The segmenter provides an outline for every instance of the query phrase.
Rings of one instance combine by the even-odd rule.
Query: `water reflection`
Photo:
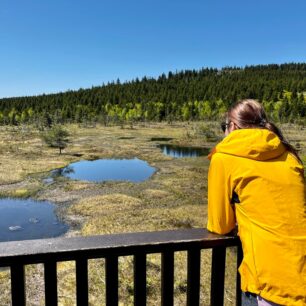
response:
[[[206,148],[194,147],[184,147],[175,145],[167,144],[161,144],[157,146],[162,150],[162,151],[165,155],[177,158],[190,157],[195,157],[204,156],[209,154],[210,149]]]
[[[60,168],[53,170],[49,172],[49,176],[44,178],[43,178],[42,182],[47,185],[54,183],[55,179],[59,177],[66,176],[74,172],[74,169],[68,165],[68,166],[64,168]]]
[[[129,136],[124,136],[117,138],[120,140],[126,140],[135,139],[135,137]]]
[[[64,233],[68,230],[68,226],[60,222],[55,214],[55,205],[46,201],[37,201],[30,199],[15,199],[7,198],[5,199],[0,199],[0,241],[9,241],[31,239],[35,239],[55,237]]]
[[[74,173],[75,170],[74,169],[71,165],[68,165],[67,167],[56,169],[51,171],[51,178],[53,178],[53,179],[57,177],[64,176],[69,176],[69,175]]]
[[[169,141],[173,139],[174,138],[166,137],[153,137],[152,136],[151,141]]]
[[[147,179],[155,172],[155,168],[151,167],[148,163],[139,159],[136,158],[132,159],[102,159],[91,161],[87,161],[85,160],[73,163],[64,168],[51,171],[51,177],[64,176],[76,180],[81,180],[98,182],[107,181],[119,181],[117,180],[123,181],[125,180],[133,182],[139,182],[143,181]]]

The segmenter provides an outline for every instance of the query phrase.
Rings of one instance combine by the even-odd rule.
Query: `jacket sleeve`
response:
[[[235,228],[236,221],[235,218],[235,214],[230,202],[231,201],[232,191],[230,178],[230,174],[225,172],[224,162],[222,159],[222,155],[214,154],[212,158],[209,170],[208,177],[208,220],[207,229],[212,232],[220,234],[226,234]]]

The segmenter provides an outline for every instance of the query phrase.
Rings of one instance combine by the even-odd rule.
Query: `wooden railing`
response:
[[[202,249],[212,249],[211,286],[210,305],[219,306],[223,305],[224,299],[224,280],[226,248],[232,246],[238,246],[237,264],[239,264],[241,257],[240,243],[238,237],[215,235],[204,229],[191,229],[189,230],[180,230],[153,232],[118,234],[86,237],[43,239],[0,243],[0,267],[9,267],[11,280],[11,300],[13,306],[26,305],[25,272],[25,265],[42,263],[44,267],[45,299],[45,306],[54,306],[58,304],[57,281],[57,262],[64,261],[75,261],[76,271],[76,301],[78,306],[88,306],[88,259],[99,258],[105,258],[106,306],[118,305],[118,257],[130,255],[134,257],[134,305],[141,306],[146,305],[146,254],[161,253],[161,305],[166,306],[174,305],[174,253],[178,251],[187,251],[187,306],[200,306],[200,265]],[[240,279],[237,273],[236,306],[241,305]]]

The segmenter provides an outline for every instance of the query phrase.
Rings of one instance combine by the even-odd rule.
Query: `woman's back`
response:
[[[267,129],[235,129],[220,143],[216,146],[211,162],[209,173],[209,196],[208,229],[214,232],[226,233],[233,229],[237,220],[244,253],[243,262],[239,269],[242,277],[242,290],[251,292],[261,296],[268,300],[285,305],[306,305],[306,218],[305,187],[303,173],[303,167],[292,153],[291,154],[276,135]]]

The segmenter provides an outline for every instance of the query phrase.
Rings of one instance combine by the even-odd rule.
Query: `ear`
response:
[[[237,126],[233,121],[231,121],[229,125],[229,130],[230,132],[239,128]]]

